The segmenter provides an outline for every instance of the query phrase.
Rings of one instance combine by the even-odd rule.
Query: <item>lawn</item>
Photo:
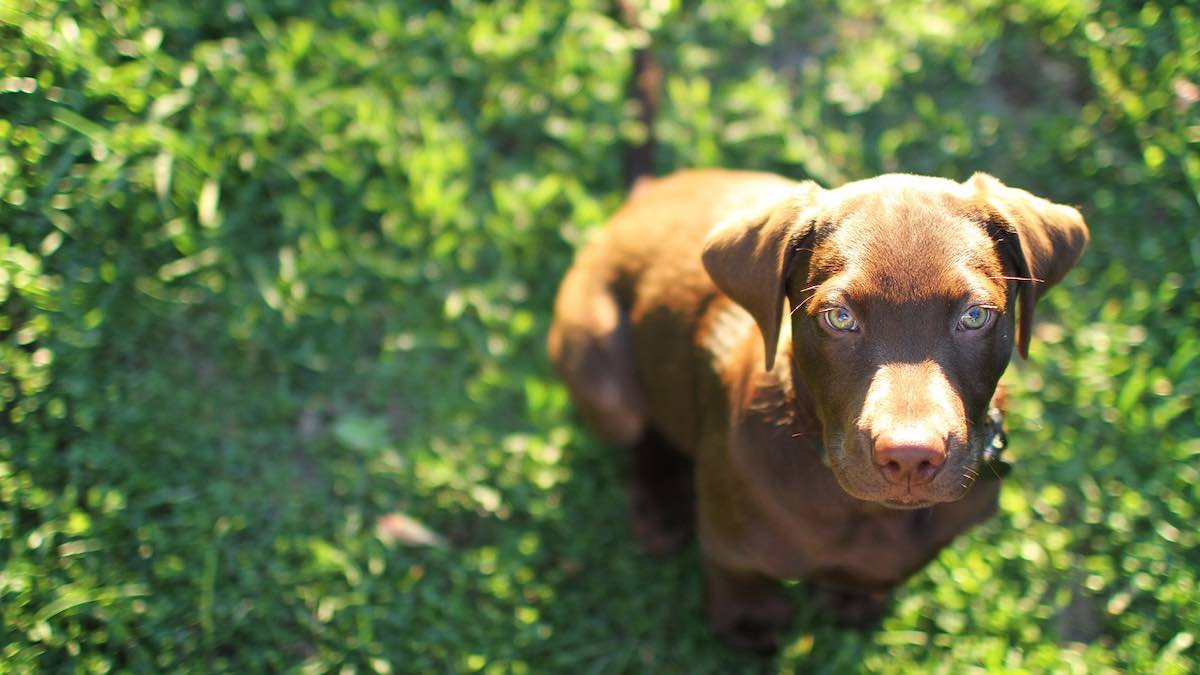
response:
[[[0,671],[502,673],[962,672],[1185,673],[1200,669],[1200,412],[1200,16],[1185,3],[1078,0],[644,1],[639,31],[616,24],[606,3],[574,0],[412,2],[264,0],[4,0],[0,23]],[[1093,233],[1085,259],[1041,304],[1030,360],[1009,367],[1012,476],[1006,481],[999,515],[957,542],[901,589],[878,631],[838,631],[804,603],[777,658],[762,660],[726,649],[703,625],[696,549],[664,563],[640,553],[625,525],[622,453],[588,436],[543,356],[552,297],[573,252],[623,199],[619,146],[645,134],[625,96],[633,49],[650,41],[666,70],[657,170],[716,165],[771,170],[832,185],[895,170],[964,179],[977,169],[1057,201],[1079,205]]]

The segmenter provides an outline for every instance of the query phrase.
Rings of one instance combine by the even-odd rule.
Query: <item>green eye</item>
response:
[[[857,321],[851,312],[843,307],[835,307],[824,311],[825,322],[836,331],[853,331],[857,329]]]
[[[992,314],[992,310],[986,307],[980,306],[974,306],[970,308],[960,317],[959,324],[962,329],[971,330],[976,330],[981,328],[987,324]]]

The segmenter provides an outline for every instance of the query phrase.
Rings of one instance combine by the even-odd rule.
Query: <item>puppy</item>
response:
[[[911,175],[886,175],[832,189],[762,173],[702,169],[639,182],[627,203],[580,253],[561,284],[549,337],[549,355],[585,421],[599,437],[634,451],[631,497],[633,532],[653,554],[668,554],[686,543],[694,521],[705,571],[707,619],[717,634],[740,647],[770,652],[792,613],[777,580],[803,578],[826,590],[837,619],[852,624],[871,621],[880,613],[888,591],[914,573],[957,535],[995,512],[1000,482],[979,480],[997,425],[990,405],[1013,348],[1027,355],[1035,301],[1076,263],[1089,237],[1081,214],[978,173],[964,183]]]

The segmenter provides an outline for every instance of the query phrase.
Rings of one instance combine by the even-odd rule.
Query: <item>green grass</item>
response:
[[[1200,667],[1200,558],[1196,524],[1200,507],[1200,230],[1200,17],[1180,3],[1033,1],[650,2],[639,34],[614,24],[604,3],[546,0],[447,3],[269,0],[212,3],[9,0],[0,14],[0,671],[613,672],[1190,672]],[[1014,474],[1006,483],[999,515],[955,544],[901,590],[879,632],[837,632],[804,604],[780,657],[763,662],[715,643],[702,622],[696,551],[663,563],[639,553],[625,527],[622,454],[588,436],[542,357],[551,297],[574,249],[622,200],[618,145],[642,134],[624,97],[632,47],[651,36],[668,74],[658,169],[713,165],[772,170],[833,184],[896,169],[963,179],[978,169],[1084,211],[1094,240],[1081,265],[1041,304],[1032,359],[1009,370]]]

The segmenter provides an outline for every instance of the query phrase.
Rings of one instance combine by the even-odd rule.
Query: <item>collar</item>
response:
[[[1008,441],[1003,425],[1003,415],[999,408],[993,407],[988,411],[989,425],[989,436],[984,449],[980,474],[980,480],[986,481],[1001,480],[1011,473],[1012,465],[1001,457],[1003,450],[1007,447]]]

